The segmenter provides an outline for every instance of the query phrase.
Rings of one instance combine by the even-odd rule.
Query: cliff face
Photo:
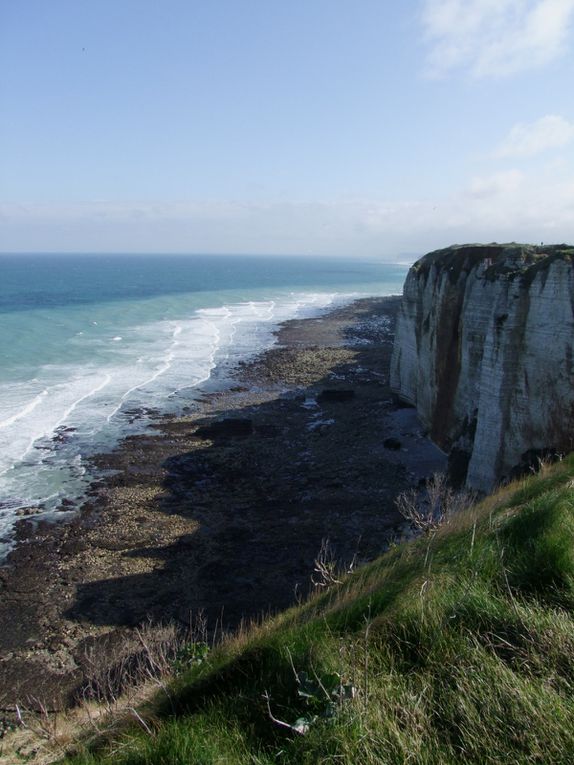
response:
[[[401,399],[415,406],[432,439],[451,456],[451,460],[471,488],[487,491],[519,465],[528,450],[554,449],[564,451],[574,449],[574,248],[566,246],[538,247],[512,244],[456,246],[430,253],[412,265],[405,283],[391,367],[391,387]]]

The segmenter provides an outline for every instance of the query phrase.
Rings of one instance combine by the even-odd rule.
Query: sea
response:
[[[142,431],[160,414],[180,414],[193,409],[194,402],[216,376],[221,381],[234,365],[273,345],[278,324],[288,319],[312,317],[362,296],[400,294],[407,266],[338,258],[195,255],[141,255],[0,254],[0,558],[10,550],[15,521],[24,515],[54,519],[63,500],[79,501],[96,475],[89,457],[113,449],[123,437]]]

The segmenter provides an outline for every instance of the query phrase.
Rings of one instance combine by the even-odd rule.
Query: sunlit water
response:
[[[312,316],[360,296],[400,293],[406,267],[326,259],[207,256],[116,256],[28,255],[0,257],[0,554],[8,548],[15,518],[26,508],[40,509],[44,516],[51,514],[63,498],[79,498],[93,476],[85,458],[111,448],[125,435],[143,430],[152,413],[178,413],[189,407],[217,368],[220,377],[227,367],[274,344],[273,331],[282,320]]]

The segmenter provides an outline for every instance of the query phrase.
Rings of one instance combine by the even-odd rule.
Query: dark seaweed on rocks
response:
[[[194,434],[200,438],[209,439],[241,438],[249,436],[253,433],[253,424],[251,420],[246,418],[225,418],[207,425],[199,427]]]

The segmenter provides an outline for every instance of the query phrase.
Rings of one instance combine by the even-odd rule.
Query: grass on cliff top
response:
[[[574,247],[568,244],[544,245],[521,244],[513,242],[504,244],[493,243],[489,244],[477,244],[455,245],[428,253],[413,264],[411,270],[423,275],[426,281],[433,265],[437,266],[440,273],[446,272],[451,283],[455,284],[463,271],[468,272],[487,258],[491,263],[485,272],[485,279],[492,281],[501,276],[508,278],[522,278],[528,287],[537,275],[549,269],[551,264],[559,260],[571,263],[574,257]],[[509,264],[509,258],[518,261]]]
[[[328,591],[216,648],[204,662],[173,682],[171,697],[139,712],[150,732],[140,724],[101,744],[97,751],[83,751],[67,762],[77,765],[172,765],[349,763],[441,763],[573,763],[574,755],[574,455],[560,463],[498,492],[431,535],[395,548]],[[308,730],[304,735],[271,719],[270,712],[276,720]]]

